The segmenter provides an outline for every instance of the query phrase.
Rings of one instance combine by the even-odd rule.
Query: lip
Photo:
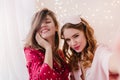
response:
[[[73,48],[76,50],[79,50],[80,46],[77,46]]]
[[[41,33],[45,33],[49,31],[50,30],[46,28],[42,28],[40,31]]]

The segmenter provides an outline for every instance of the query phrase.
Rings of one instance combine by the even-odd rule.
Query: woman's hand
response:
[[[45,56],[44,63],[47,63],[52,69],[53,67],[53,58],[52,47],[49,42],[42,38],[38,32],[36,35],[36,39],[39,45],[43,47],[44,49],[45,47]]]
[[[72,72],[70,72],[68,78],[70,80],[75,80],[74,76]]]
[[[117,35],[115,39],[113,41],[112,49],[113,53],[110,57],[109,64],[110,76],[110,80],[114,80],[112,79],[116,80],[120,80],[120,35]]]
[[[36,40],[40,46],[41,46],[46,49],[49,47],[51,47],[50,43],[47,42],[47,40],[43,39],[38,32],[36,35]]]
[[[120,80],[120,64],[119,66],[120,62],[119,63],[120,59],[120,53],[113,53],[110,58],[109,65],[109,70],[111,74],[110,75],[110,80],[114,79],[115,80]]]

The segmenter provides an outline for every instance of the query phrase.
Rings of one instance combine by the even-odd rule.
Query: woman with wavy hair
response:
[[[64,54],[66,57],[67,61],[70,66],[72,71],[71,74],[70,80],[110,80],[114,79],[117,80],[118,76],[116,77],[115,78],[116,74],[120,74],[120,69],[118,63],[119,58],[118,58],[116,54],[113,54],[113,51],[106,46],[104,45],[97,44],[97,42],[94,36],[94,31],[90,25],[89,25],[87,21],[79,16],[75,16],[71,17],[64,19],[63,26],[61,30],[61,38],[64,39],[63,50]],[[117,61],[115,66],[113,68],[114,61]],[[115,60],[115,56],[116,58],[117,60]],[[115,70],[119,70],[118,72]]]
[[[62,55],[63,55],[61,50],[59,48],[59,36],[58,29],[59,27],[58,22],[55,16],[54,12],[46,8],[43,9],[35,13],[32,23],[31,28],[27,37],[25,46],[24,50],[27,63],[27,66],[29,74],[29,80],[68,80],[69,70],[70,70],[68,65],[67,64],[64,60]]]

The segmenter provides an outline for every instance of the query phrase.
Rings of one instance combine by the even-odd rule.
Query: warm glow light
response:
[[[40,9],[44,7],[46,7],[54,11],[57,15],[58,21],[59,19],[60,24],[62,24],[61,21],[64,17],[72,15],[80,15],[84,18],[88,20],[88,21],[95,30],[95,33],[96,37],[100,43],[103,42],[101,43],[110,44],[112,41],[112,37],[113,39],[115,34],[116,36],[116,32],[118,28],[120,28],[119,22],[120,20],[120,14],[119,16],[120,12],[120,0],[102,0],[98,1],[94,0],[90,1],[92,0],[52,0],[54,1],[48,0],[36,0],[37,4],[37,10],[39,6],[39,10]],[[109,36],[108,37],[108,32],[109,34],[111,31],[111,35],[110,33]]]

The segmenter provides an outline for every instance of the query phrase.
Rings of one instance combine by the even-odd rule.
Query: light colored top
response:
[[[94,58],[92,64],[90,68],[86,70],[85,80],[109,80],[109,70],[108,68],[109,64],[108,66],[110,55],[112,54],[111,50],[107,48],[107,47],[103,45],[99,45],[96,50],[95,53]],[[76,80],[82,80],[80,77],[82,73],[81,74],[81,69],[75,72],[73,72],[75,79]]]

